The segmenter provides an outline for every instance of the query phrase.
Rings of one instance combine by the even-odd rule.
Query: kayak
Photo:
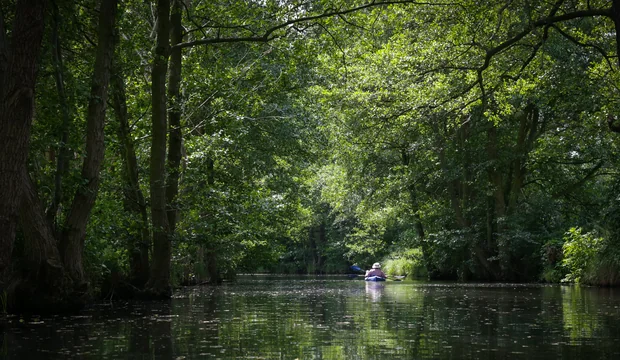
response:
[[[370,276],[365,278],[365,281],[373,281],[377,282],[382,281],[386,281],[386,278],[378,276]]]

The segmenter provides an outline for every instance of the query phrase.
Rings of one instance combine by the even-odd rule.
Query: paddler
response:
[[[367,278],[372,276],[376,276],[384,278],[386,278],[386,277],[385,273],[381,270],[381,264],[377,262],[373,264],[371,270],[367,270],[365,274],[366,279]]]

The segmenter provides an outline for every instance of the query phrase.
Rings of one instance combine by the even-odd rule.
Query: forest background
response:
[[[615,286],[620,280],[619,43],[620,1],[356,1],[205,1],[192,0],[122,1],[2,0],[0,19],[0,279],[3,310],[75,308],[98,296],[170,297],[172,286],[226,280],[241,272],[300,273],[345,273],[353,263],[365,267],[382,260],[389,274],[463,280],[575,282]]]

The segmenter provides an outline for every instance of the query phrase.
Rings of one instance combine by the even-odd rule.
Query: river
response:
[[[177,291],[172,300],[157,302],[109,302],[94,305],[78,314],[43,317],[10,317],[2,326],[0,357],[4,359],[212,359],[529,359],[620,359],[620,289],[594,288],[573,286],[470,283],[401,282],[367,283],[362,280],[336,276],[316,277],[242,276],[235,282],[217,286],[186,288]]]

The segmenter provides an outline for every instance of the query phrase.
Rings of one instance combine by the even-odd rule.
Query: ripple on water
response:
[[[6,359],[65,358],[96,359],[205,358],[291,358],[359,359],[398,358],[406,359],[467,358],[501,359],[506,358],[546,359],[620,358],[620,312],[618,305],[620,294],[617,290],[519,284],[485,284],[425,283],[405,281],[374,284],[334,277],[298,279],[252,277],[218,287],[182,288],[171,301],[98,304],[75,316],[37,317],[25,319],[11,317],[7,320],[1,349]]]

